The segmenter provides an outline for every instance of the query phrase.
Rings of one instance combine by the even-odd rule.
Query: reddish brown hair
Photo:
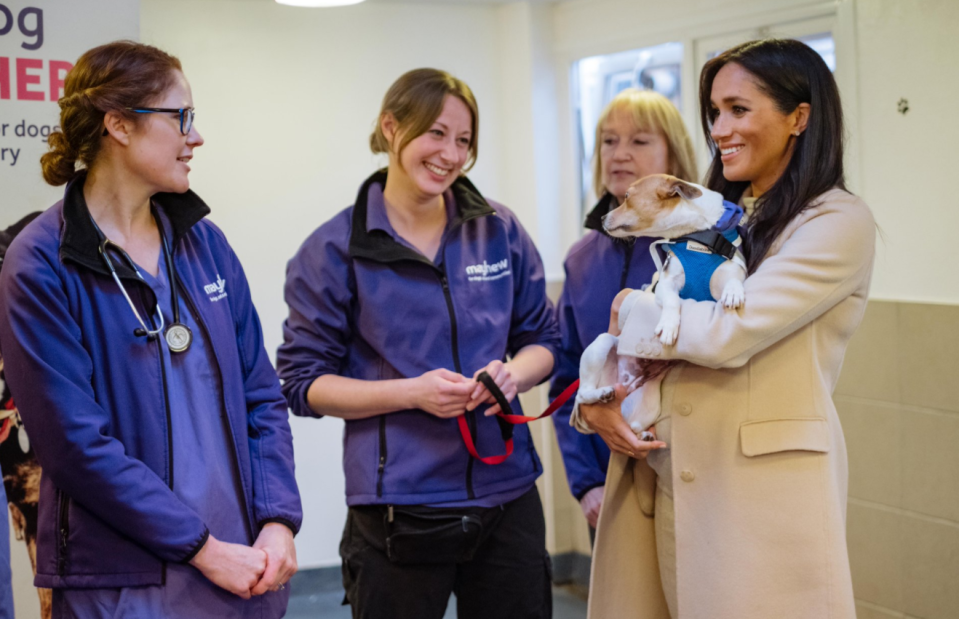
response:
[[[125,109],[148,105],[164,93],[175,81],[174,71],[182,70],[180,61],[175,57],[155,47],[131,41],[117,41],[88,50],[79,59],[66,78],[63,97],[59,100],[60,112],[60,130],[50,134],[48,139],[49,151],[40,157],[44,179],[51,185],[58,186],[67,183],[77,175],[77,162],[90,169],[100,151],[103,137],[105,114],[112,111],[136,121],[138,115]]]

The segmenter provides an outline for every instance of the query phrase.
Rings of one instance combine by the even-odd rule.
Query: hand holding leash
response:
[[[485,411],[485,416],[491,416],[501,412],[508,412],[501,409],[494,396],[485,385],[477,380],[479,375],[485,371],[499,388],[507,402],[511,402],[518,395],[518,387],[507,364],[498,360],[494,360],[474,374],[473,380],[476,381],[476,386],[470,396],[470,400],[465,410],[472,410],[484,403],[494,404]]]
[[[475,381],[468,379],[460,374],[446,369],[440,368],[426,373],[410,381],[410,396],[411,400],[409,408],[418,408],[440,418],[452,418],[464,414],[470,401],[470,397],[476,387]]]

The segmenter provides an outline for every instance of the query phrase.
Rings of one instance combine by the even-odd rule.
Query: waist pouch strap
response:
[[[435,508],[420,506],[379,505],[351,508],[359,521],[361,536],[375,548],[385,553],[391,562],[402,564],[462,563],[471,560],[480,545],[499,522],[504,512],[503,507],[483,508]]]
[[[505,396],[488,373],[484,371],[476,377],[490,391],[502,411],[496,415],[506,450],[505,454],[483,457],[479,455],[464,415],[457,417],[459,429],[465,445],[471,456],[486,464],[493,465],[501,464],[513,453],[513,425],[529,423],[550,416],[554,413],[574,395],[578,389],[579,379],[564,390],[549,406],[543,413],[536,417],[530,417],[515,414]]]

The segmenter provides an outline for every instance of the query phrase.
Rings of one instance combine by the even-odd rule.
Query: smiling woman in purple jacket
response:
[[[389,154],[389,167],[364,181],[355,203],[313,232],[288,265],[285,293],[290,310],[277,365],[294,414],[345,418],[344,456],[348,517],[341,545],[344,585],[355,617],[393,617],[442,618],[451,592],[456,592],[460,617],[548,617],[552,613],[542,508],[534,482],[542,470],[526,426],[515,426],[512,455],[502,459],[509,433],[491,415],[500,409],[477,375],[485,370],[509,401],[548,377],[559,335],[546,294],[542,262],[531,240],[508,208],[484,198],[464,175],[477,155],[478,109],[467,84],[439,70],[421,68],[402,75],[387,92],[371,142],[373,152]],[[478,460],[465,444],[475,444]]]
[[[0,279],[0,338],[7,379],[42,468],[37,545],[37,586],[53,588],[53,617],[281,617],[288,602],[285,583],[297,569],[292,538],[302,520],[286,408],[279,384],[263,346],[261,329],[241,265],[218,227],[203,219],[210,209],[189,187],[189,160],[203,141],[193,123],[192,93],[177,59],[158,49],[132,42],[116,42],[87,51],[68,75],[60,104],[62,132],[50,134],[50,150],[42,159],[44,177],[51,185],[67,184],[64,198],[28,225],[9,247]]]

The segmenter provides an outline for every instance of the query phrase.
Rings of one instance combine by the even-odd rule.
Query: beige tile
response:
[[[847,400],[837,396],[836,403],[847,445],[849,469],[849,496],[894,507],[901,507],[901,452],[902,436],[899,409],[896,405]]]
[[[555,304],[558,300],[560,295],[561,295],[564,283],[563,281],[547,281],[546,286],[546,290],[548,298]]]
[[[857,599],[893,610],[902,611],[902,548],[900,542],[900,516],[896,513],[851,503],[848,510],[847,537],[854,593]]]
[[[564,509],[555,511],[555,539],[556,545],[554,552],[558,553],[571,552],[574,548],[572,515],[568,510]]]
[[[959,522],[959,415],[948,413],[927,413],[903,409],[901,413],[902,433],[902,507],[907,510]]]
[[[959,412],[959,381],[957,371],[959,364],[959,306],[906,303],[899,303],[899,314],[898,347],[900,355],[901,381],[901,403]]]
[[[898,335],[898,302],[870,301],[862,322],[849,344],[836,390],[836,394],[893,402],[900,402]]]
[[[868,607],[858,603],[856,604],[857,619],[903,619],[904,615],[903,613],[885,609],[880,609],[870,606]]]
[[[959,526],[931,522],[905,516],[902,520],[903,562],[903,592],[904,612],[909,616],[921,617],[925,619],[956,619],[959,615],[959,532]]]

